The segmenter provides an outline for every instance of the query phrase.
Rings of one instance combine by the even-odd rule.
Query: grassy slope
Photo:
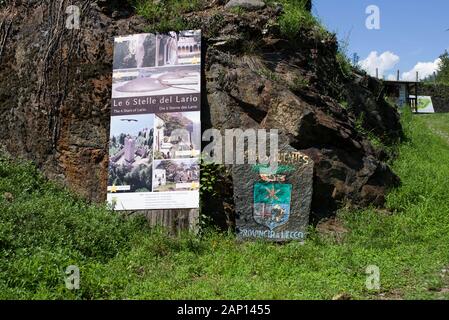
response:
[[[379,213],[369,210],[361,212],[341,213],[340,219],[350,231],[343,240],[313,233],[305,245],[294,243],[279,245],[261,243],[236,243],[232,236],[209,234],[200,239],[188,234],[178,239],[167,238],[161,231],[149,231],[140,220],[124,220],[102,208],[88,205],[44,181],[32,166],[14,164],[0,160],[0,298],[136,298],[140,299],[205,298],[329,299],[340,293],[349,293],[355,298],[448,298],[443,289],[449,287],[449,276],[441,277],[441,270],[449,265],[449,191],[447,184],[449,173],[449,141],[432,132],[428,126],[433,125],[449,135],[449,115],[416,116],[412,119],[406,114],[405,126],[410,140],[400,147],[401,155],[393,166],[403,180],[403,186],[389,195],[388,206],[395,214]],[[81,289],[73,293],[65,289],[64,270],[71,263],[81,267]],[[381,272],[381,292],[371,292],[365,289],[365,268],[369,265],[378,265]],[[6,192],[12,193],[15,199],[10,203],[1,197]]]

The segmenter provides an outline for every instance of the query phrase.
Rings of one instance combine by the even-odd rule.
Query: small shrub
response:
[[[204,7],[205,1],[203,0],[162,0],[158,1],[148,0],[134,0],[133,3],[137,14],[142,16],[149,20],[152,24],[147,31],[150,32],[155,32],[162,33],[170,31],[177,31],[194,28],[188,22],[179,15],[190,12],[200,10]]]
[[[318,21],[306,8],[306,0],[283,0],[279,2],[283,5],[284,11],[279,20],[280,33],[289,39],[292,40],[296,38],[301,28],[306,29],[314,29],[318,30],[321,34],[326,34],[327,32],[321,25]],[[270,4],[274,4],[274,0],[267,3]]]
[[[244,8],[240,6],[237,6],[232,8],[231,7],[230,12],[231,12],[239,16],[240,16],[245,12],[245,8]]]
[[[212,219],[206,212],[206,205],[208,201],[219,198],[221,194],[226,179],[227,171],[224,165],[218,164],[212,162],[208,162],[201,158],[201,167],[200,190],[200,222],[199,220],[200,233],[204,233],[208,229],[213,227]]]
[[[266,78],[274,82],[280,82],[281,79],[280,78],[277,73],[274,72],[266,68],[264,68],[257,71],[257,73],[261,76]]]
[[[353,73],[353,68],[348,58],[347,58],[345,54],[339,51],[338,53],[337,51],[336,60],[338,65],[340,69],[342,74],[347,78],[351,77]]]
[[[296,76],[290,85],[289,84],[289,89],[294,92],[296,92],[304,89],[308,87],[309,87],[310,83],[309,83],[308,79],[305,78],[299,75],[297,77]]]
[[[340,104],[342,108],[347,109],[349,105],[347,101],[340,101],[339,104]]]

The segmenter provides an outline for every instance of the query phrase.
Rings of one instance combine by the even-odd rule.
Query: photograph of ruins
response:
[[[200,154],[201,144],[201,133],[200,112],[187,112],[183,113],[164,113],[155,115],[154,126],[154,158],[159,160],[166,159],[198,158]]]
[[[200,93],[201,31],[183,31],[178,33],[172,32],[165,34],[139,34],[115,38],[113,84],[113,98],[117,98],[141,96],[151,96],[167,94],[179,94]]]
[[[111,127],[109,153],[110,157],[109,162],[109,172],[108,191],[113,192],[150,192],[152,184],[152,162],[153,128],[154,116],[150,114],[142,115],[116,116],[111,118]]]
[[[199,190],[199,164],[198,159],[187,159],[185,160],[169,160],[155,161],[153,177],[153,192],[185,191]]]

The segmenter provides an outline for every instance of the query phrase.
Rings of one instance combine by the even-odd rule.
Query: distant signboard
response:
[[[429,96],[418,96],[418,105],[417,112],[420,113],[435,113],[435,111],[433,105],[432,98]]]
[[[201,30],[193,31],[171,32],[167,34],[137,34],[115,38],[114,53],[109,155],[109,172],[107,201],[117,210],[182,209],[199,208],[199,159],[201,143],[201,125],[200,121],[201,97]]]

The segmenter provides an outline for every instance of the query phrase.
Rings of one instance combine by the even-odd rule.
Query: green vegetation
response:
[[[231,12],[238,15],[239,16],[241,16],[246,10],[245,8],[238,6],[236,7],[234,7],[230,9]]]
[[[147,32],[164,32],[173,30],[178,31],[184,29],[189,29],[198,27],[200,26],[193,26],[181,16],[181,14],[200,10],[204,8],[206,0],[163,0],[159,1],[147,0],[129,0],[132,6],[136,8],[136,13],[146,18],[152,23]],[[282,34],[293,41],[296,38],[301,28],[308,29],[312,29],[323,35],[329,34],[319,22],[310,12],[306,10],[306,0],[282,0],[278,1],[270,0],[266,4],[271,5],[278,3],[282,4],[284,11],[279,20],[279,26]],[[237,7],[230,10],[239,16],[245,13],[245,8]]]
[[[292,82],[289,86],[289,89],[294,92],[297,92],[309,87],[310,83],[309,80],[300,75],[299,75],[295,77]]]
[[[353,75],[354,68],[355,70],[360,71],[358,66],[356,65],[352,65],[351,61],[349,57],[349,40],[347,37],[346,39],[340,40],[338,46],[338,50],[336,54],[336,61],[340,69],[341,73],[344,77],[349,78]]]
[[[181,14],[200,10],[204,7],[205,1],[203,0],[162,0],[158,1],[148,0],[132,0],[130,1],[135,8],[137,14],[146,18],[153,23],[151,25],[147,31],[150,32],[158,32],[162,33],[164,32],[185,30],[194,28],[194,26],[190,26],[188,22],[182,18]]]
[[[208,205],[211,200],[219,202],[223,196],[222,191],[225,187],[226,181],[226,177],[230,175],[230,173],[224,165],[217,164],[213,162],[209,162],[202,158],[201,157],[200,164],[200,224],[201,232],[211,227],[213,228],[213,220],[207,212]]]
[[[434,75],[430,75],[422,81],[427,84],[438,84],[442,85],[449,86],[449,53],[447,50],[442,54],[440,56],[440,62],[438,68],[436,72],[436,78]]]
[[[256,70],[256,72],[257,74],[270,80],[274,82],[281,82],[281,79],[277,73],[270,70],[271,69],[266,68],[262,68],[258,70]]]
[[[131,248],[131,239],[146,230],[145,224],[139,219],[126,220],[119,216],[110,212],[106,207],[90,205],[66,191],[46,181],[32,165],[27,163],[17,164],[4,158],[0,158],[0,270],[0,298],[70,298],[91,296],[89,286],[94,285],[96,289],[100,283],[88,284],[89,279],[86,279],[86,291],[79,294],[72,294],[64,290],[62,283],[65,269],[72,264],[79,265],[83,273],[92,270],[99,271],[97,267],[108,262],[118,254]]]
[[[282,15],[279,20],[279,24],[281,33],[289,39],[292,40],[296,39],[301,29],[316,29],[320,34],[324,35],[329,33],[325,29],[320,23],[306,8],[307,0],[282,0],[278,1],[267,1],[268,4],[272,4],[275,2],[281,3],[283,7],[284,11]]]
[[[345,54],[340,51],[338,51],[336,55],[336,60],[338,65],[340,69],[342,74],[347,78],[351,77],[353,73],[353,68],[349,59]]]
[[[347,109],[348,109],[349,105],[348,101],[344,100],[341,100],[339,103],[342,108]]]
[[[449,85],[449,54],[447,50],[440,56],[441,61],[438,68],[436,76],[436,79],[432,79],[433,77],[434,76],[430,76],[428,80],[436,80],[436,83],[447,85]]]
[[[226,170],[224,166],[211,162],[207,162],[201,158],[201,162],[200,166],[201,170],[200,187],[200,191],[202,194],[202,196],[208,195],[213,197],[218,196],[217,189],[218,184],[223,183],[223,175]]]
[[[403,114],[404,126],[409,140],[400,147],[400,158],[394,163],[394,170],[402,177],[403,185],[388,195],[388,211],[367,210],[354,212],[341,212],[338,218],[347,234],[319,233],[311,227],[309,238],[304,245],[292,242],[284,245],[277,245],[260,242],[237,243],[233,236],[204,230],[200,236],[185,234],[173,238],[160,229],[149,230],[140,218],[125,219],[101,206],[90,205],[45,180],[32,165],[1,158],[0,166],[0,298],[13,299],[95,299],[106,298],[117,299],[208,298],[327,299],[344,292],[355,298],[448,298],[449,276],[445,271],[449,264],[449,193],[447,183],[449,171],[449,115],[413,116],[408,112]],[[65,288],[64,272],[69,265],[78,265],[81,271],[80,291],[70,291]],[[368,291],[365,286],[366,268],[370,265],[378,265],[381,273],[381,291]]]
[[[387,152],[387,153],[391,155],[395,154],[394,150],[398,147],[394,145],[387,145],[383,143],[381,138],[374,133],[373,131],[367,130],[364,126],[364,122],[365,114],[363,113],[356,119],[355,123],[355,127],[357,131],[358,132],[369,140],[375,149],[379,150],[383,150]],[[347,107],[347,103],[346,101],[346,105],[342,105]],[[409,107],[408,110],[410,110]]]

